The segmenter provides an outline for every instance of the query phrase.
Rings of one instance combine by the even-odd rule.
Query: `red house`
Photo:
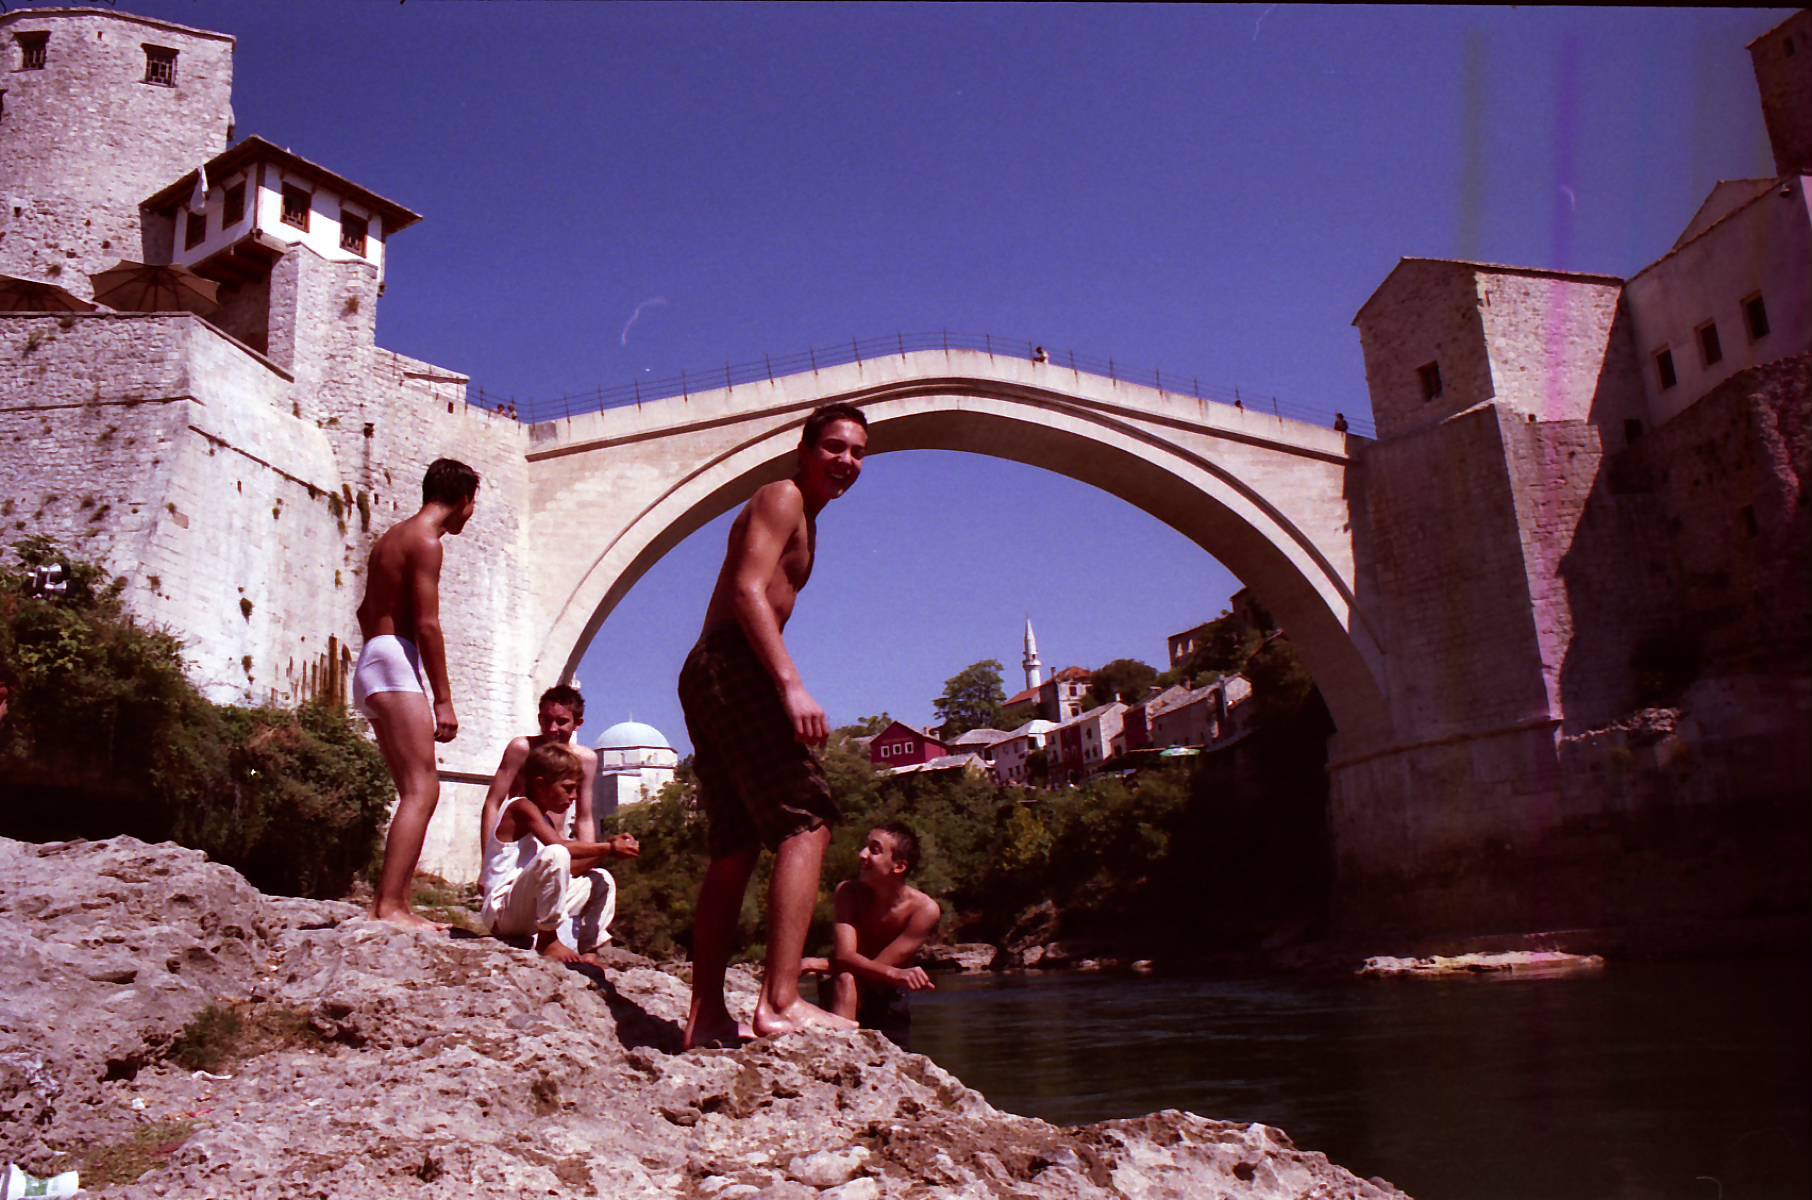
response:
[[[919,764],[951,753],[946,744],[924,731],[895,720],[880,733],[874,736],[869,745],[869,754],[872,763],[878,767],[894,767]]]

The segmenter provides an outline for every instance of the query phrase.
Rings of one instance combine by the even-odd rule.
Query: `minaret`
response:
[[[1026,686],[1028,690],[1038,688],[1042,681],[1042,665],[1039,659],[1032,624],[1028,615],[1026,621],[1023,667],[1025,671]]]

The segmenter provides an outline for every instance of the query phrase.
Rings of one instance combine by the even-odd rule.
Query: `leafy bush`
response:
[[[100,567],[68,558],[48,539],[30,538],[14,547],[23,570],[0,571],[0,663],[20,680],[6,720],[0,727],[0,775],[7,799],[0,803],[0,834],[29,839],[101,838],[127,834],[149,841],[177,840],[238,869],[262,890],[316,896],[340,896],[381,850],[379,837],[392,796],[387,770],[377,750],[337,710],[311,705],[293,712],[214,706],[184,676],[180,641],[167,632],[139,626],[120,602],[123,580],[107,581]],[[44,599],[30,594],[31,568],[61,562],[69,582],[64,595]]]

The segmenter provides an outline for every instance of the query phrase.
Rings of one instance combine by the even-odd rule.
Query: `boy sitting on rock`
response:
[[[481,920],[492,934],[506,938],[534,934],[534,949],[556,962],[600,965],[594,953],[608,938],[608,927],[614,916],[616,893],[614,878],[599,865],[609,858],[632,859],[640,855],[636,838],[622,833],[603,843],[569,839],[559,832],[566,814],[577,802],[584,765],[570,746],[549,741],[532,749],[521,769],[527,793],[504,804],[484,838]],[[562,941],[559,934],[569,921],[575,949]]]
[[[876,1030],[908,1050],[910,1019],[905,994],[936,987],[923,968],[911,963],[939,923],[941,912],[936,900],[906,883],[906,877],[918,865],[920,852],[916,833],[902,822],[890,821],[871,829],[859,853],[857,877],[839,884],[835,893],[834,951],[831,959],[806,959],[804,969],[826,975],[820,987],[821,1002],[828,1010]]]

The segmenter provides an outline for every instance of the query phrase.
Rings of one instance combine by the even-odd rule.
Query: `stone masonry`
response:
[[[1778,329],[1745,351],[1769,358],[1660,411],[1645,394],[1626,282],[1538,269],[1405,258],[1359,313],[1379,442],[1041,363],[964,351],[904,354],[525,427],[466,403],[466,377],[377,345],[377,270],[291,245],[259,277],[238,280],[216,322],[178,313],[0,314],[0,517],[9,538],[45,532],[126,577],[133,611],[185,636],[194,678],[214,699],[245,704],[339,697],[359,638],[354,614],[371,540],[418,505],[421,472],[437,456],[466,460],[483,475],[475,520],[447,545],[442,587],[459,740],[439,749],[444,790],[423,863],[457,879],[477,873],[476,807],[504,743],[532,726],[536,693],[572,673],[598,626],[649,567],[687,535],[787,470],[804,415],[833,399],[862,405],[875,453],[941,447],[1014,459],[1094,484],[1170,524],[1235,571],[1298,645],[1335,718],[1330,801],[1343,919],[1355,928],[1482,929],[1623,919],[1674,902],[1654,891],[1740,875],[1691,852],[1692,838],[1758,864],[1753,887],[1711,888],[1699,909],[1778,903],[1794,871],[1778,863],[1805,825],[1806,755],[1788,744],[1806,710],[1807,352],[1799,311],[1780,299]],[[45,68],[5,73],[0,185],[9,195],[0,270],[68,282],[145,233],[135,205],[219,150],[230,122],[231,38],[99,10],[35,9],[0,15],[0,53],[19,55],[18,33],[48,32]],[[1719,239],[1802,239],[1805,189],[1791,180],[1764,221],[1712,223],[1676,263],[1718,256]],[[145,41],[179,49],[176,88],[142,82]],[[81,94],[75,140],[51,135],[44,103]],[[1668,304],[1697,312],[1690,273],[1670,267]],[[1756,285],[1718,275],[1719,305]],[[1627,854],[1625,843],[1671,847],[1666,861]]]
[[[148,261],[139,202],[227,147],[232,131],[233,37],[109,10],[69,8],[33,8],[0,13],[0,244],[0,272],[50,281],[85,297],[92,293],[87,275],[125,259]],[[147,82],[147,46],[176,51],[176,87]],[[24,39],[45,35],[43,68],[23,70]]]

